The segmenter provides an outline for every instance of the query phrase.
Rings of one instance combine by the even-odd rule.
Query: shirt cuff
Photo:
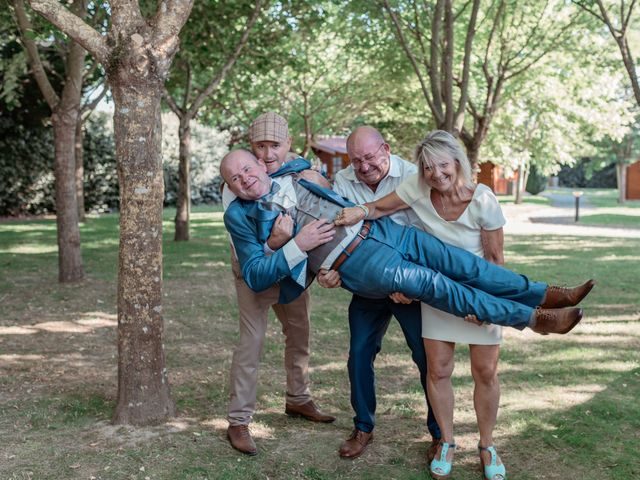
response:
[[[265,254],[265,255],[269,256],[276,252],[270,248],[267,242],[265,242],[263,246],[263,250]]]
[[[284,255],[290,270],[293,271],[301,262],[306,262],[307,254],[300,249],[295,242],[293,238],[282,247]],[[304,288],[306,287],[306,266],[301,268],[298,276],[293,278],[294,281]]]

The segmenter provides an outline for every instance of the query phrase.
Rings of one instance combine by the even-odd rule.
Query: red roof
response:
[[[333,155],[338,154],[347,154],[346,145],[346,137],[328,137],[326,138],[316,138],[311,144],[312,149],[317,150],[323,151],[329,153]]]

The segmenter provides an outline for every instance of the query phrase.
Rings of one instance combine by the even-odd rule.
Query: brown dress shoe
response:
[[[437,453],[438,449],[442,442],[442,438],[433,438],[431,443],[428,448],[427,453],[427,458],[428,462],[426,463],[430,464],[431,462],[435,457]]]
[[[582,309],[578,308],[552,309],[546,309],[538,308],[535,312],[535,322],[531,329],[536,332],[542,334],[554,333],[563,334],[567,333],[571,330],[581,321],[583,314]]]
[[[595,280],[591,279],[581,285],[574,287],[548,286],[543,302],[540,306],[540,308],[562,308],[575,306],[581,302],[592,289],[595,284]]]
[[[368,444],[373,441],[373,432],[366,432],[356,429],[354,429],[349,438],[342,443],[339,450],[340,457],[353,459],[359,457],[365,450]]]
[[[285,413],[290,416],[295,417],[301,417],[311,421],[325,423],[330,423],[335,421],[337,417],[323,413],[312,400],[311,400],[301,405],[294,405],[287,403],[285,407]]]
[[[248,425],[240,425],[232,426],[230,425],[227,430],[227,436],[232,446],[239,451],[245,454],[252,456],[257,454],[257,448],[253,439],[249,431]]]

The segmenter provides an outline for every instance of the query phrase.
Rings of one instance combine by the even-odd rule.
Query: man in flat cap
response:
[[[282,326],[285,342],[284,361],[287,387],[285,413],[318,422],[333,422],[336,418],[322,412],[313,401],[310,393],[308,368],[310,351],[309,344],[309,324],[310,300],[308,291],[290,303],[280,304],[280,286],[276,284],[258,294],[249,288],[242,277],[236,254],[232,247],[231,260],[238,302],[240,338],[233,355],[230,374],[230,401],[228,409],[228,437],[232,446],[243,453],[254,456],[258,451],[248,428],[256,409],[256,402],[259,360],[262,352],[267,326],[269,308],[273,309]],[[308,168],[309,163],[290,152],[291,142],[286,119],[273,112],[266,112],[256,118],[249,128],[249,139],[253,153],[266,167],[268,174],[276,177],[299,167]],[[279,214],[271,234],[264,247],[267,254],[282,247],[293,234],[293,219],[288,215]],[[226,185],[223,194],[223,203],[225,210],[236,197]]]

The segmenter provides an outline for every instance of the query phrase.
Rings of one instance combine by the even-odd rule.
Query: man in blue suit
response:
[[[280,291],[279,285],[275,284],[259,292],[252,291],[243,280],[238,261],[232,248],[231,261],[234,283],[236,290],[239,318],[239,338],[231,362],[227,436],[232,446],[244,454],[255,455],[258,450],[249,428],[256,410],[259,365],[268,326],[268,313],[271,308],[281,325],[284,338],[284,367],[286,375],[285,413],[318,422],[333,422],[335,417],[322,411],[314,401],[311,393],[309,372],[310,344],[310,296],[308,291],[286,304],[278,302]],[[254,120],[249,129],[249,140],[253,151],[270,175],[274,176],[310,168],[309,163],[290,152],[291,140],[286,119],[273,112],[265,112]],[[265,244],[265,249],[277,250],[289,239],[293,225],[292,217],[280,215],[275,219],[271,233]],[[225,209],[235,200],[235,195],[226,186],[223,191],[223,204]]]
[[[583,286],[570,289],[559,290],[488,262],[464,250],[447,245],[430,235],[416,229],[403,227],[386,218],[362,222],[352,227],[336,227],[331,223],[343,207],[354,205],[330,190],[291,175],[275,181],[268,176],[265,168],[249,151],[237,150],[226,155],[221,164],[221,174],[237,198],[225,212],[224,220],[235,247],[245,281],[252,290],[261,291],[276,283],[280,284],[280,301],[285,303],[294,299],[307,287],[315,274],[323,267],[340,272],[343,288],[365,297],[379,298],[397,291],[459,316],[475,315],[477,320],[522,329],[529,327],[540,334],[569,332],[582,319],[582,309],[572,308],[590,291]],[[270,255],[265,254],[264,245],[274,221],[283,212],[293,215],[296,225],[293,237],[281,248]]]

